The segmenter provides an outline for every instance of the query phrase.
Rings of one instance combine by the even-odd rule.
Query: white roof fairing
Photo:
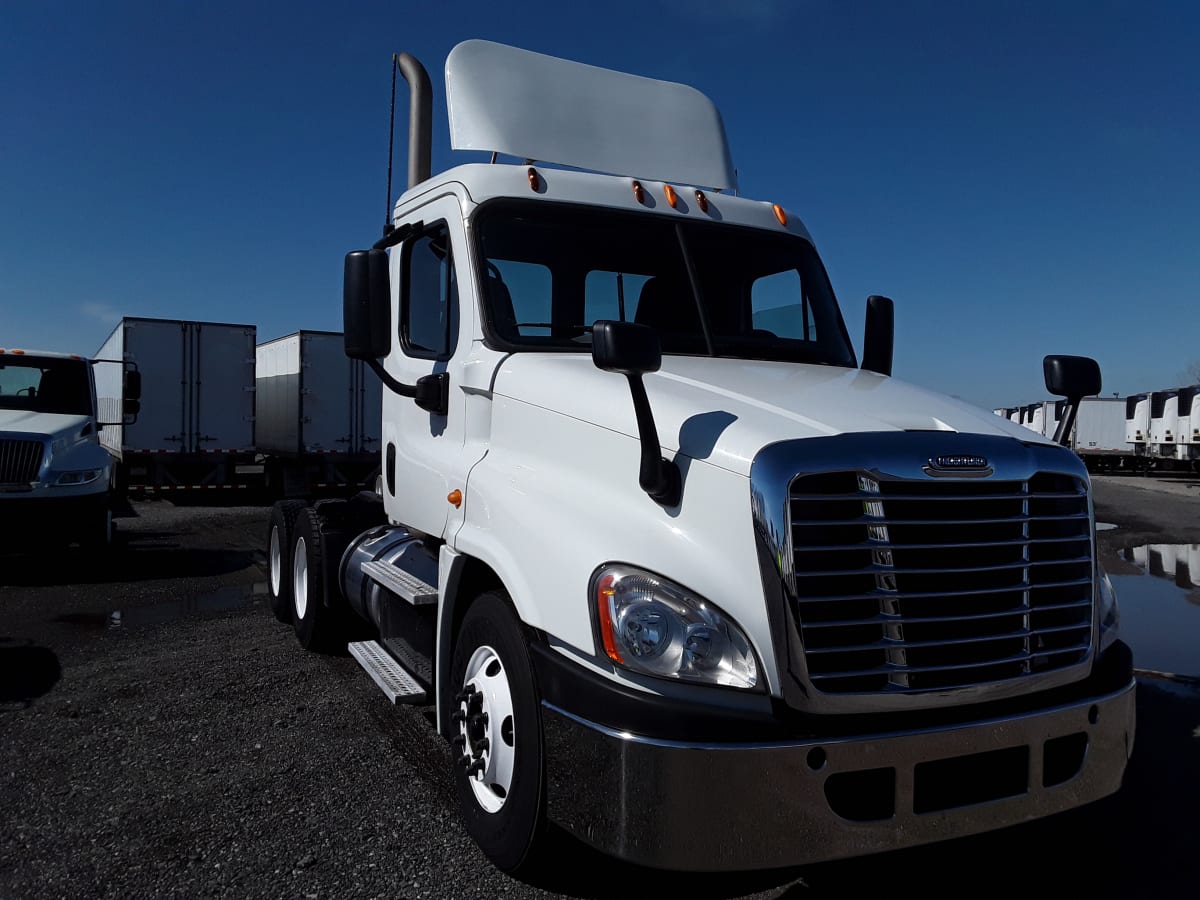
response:
[[[606,173],[719,189],[736,189],[736,177],[719,111],[708,97],[690,86],[618,72],[481,40],[468,40],[456,46],[446,59],[446,85],[452,148],[492,152]]]

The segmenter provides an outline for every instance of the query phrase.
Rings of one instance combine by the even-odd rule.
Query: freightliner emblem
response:
[[[982,477],[993,474],[987,458],[981,456],[961,454],[932,456],[923,470],[928,474],[934,476]]]

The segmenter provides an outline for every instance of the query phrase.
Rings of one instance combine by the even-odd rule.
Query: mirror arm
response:
[[[662,506],[675,506],[680,503],[682,492],[682,478],[679,468],[674,462],[661,457],[659,450],[660,446],[656,427],[642,378],[639,373],[626,373],[632,396],[641,447],[639,485],[654,500]]]
[[[420,408],[439,415],[446,415],[448,410],[449,386],[449,375],[445,371],[424,376],[418,379],[415,385],[407,385],[394,378],[386,371],[377,359],[365,360],[368,366],[388,389],[400,396],[413,399]]]
[[[1053,438],[1054,442],[1063,446],[1068,446],[1070,433],[1074,425],[1078,410],[1081,404],[1082,397],[1067,397],[1067,406],[1062,417],[1059,422]]]
[[[423,221],[405,223],[391,231],[372,245],[372,249],[379,250],[385,250],[401,243],[414,233],[424,227]]]

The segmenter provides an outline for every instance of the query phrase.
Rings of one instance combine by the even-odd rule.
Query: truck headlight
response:
[[[1116,593],[1106,572],[1100,568],[1098,614],[1100,625],[1100,641],[1099,652],[1103,653],[1118,637],[1120,616]]]
[[[85,470],[68,471],[60,474],[55,484],[61,486],[74,486],[88,484],[95,481],[101,477],[104,473],[104,469],[87,469]]]
[[[592,577],[591,592],[599,640],[610,660],[626,668],[650,675],[687,681],[752,689],[758,682],[755,654],[742,630],[726,615],[709,602],[682,587],[643,570],[625,565],[606,565]]]

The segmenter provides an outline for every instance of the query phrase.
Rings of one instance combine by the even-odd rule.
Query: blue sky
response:
[[[609,0],[603,4],[474,2],[306,3],[8,1],[0,5],[0,344],[93,353],[122,314],[255,323],[261,341],[303,328],[340,330],[342,255],[375,240],[383,220],[390,54],[406,49],[427,64],[435,89],[434,170],[454,164],[445,123],[442,64],[459,40],[481,37],[599,65],[696,85],[722,109],[743,194],[780,203],[803,217],[826,263],[856,345],[860,349],[864,298],[884,293],[897,300],[896,375],[991,408],[1041,399],[1041,356],[1055,351],[1096,356],[1104,369],[1106,394],[1175,387],[1200,355],[1200,5],[1182,2],[810,2],[806,0]],[[403,126],[398,128],[398,182],[404,169]]]

